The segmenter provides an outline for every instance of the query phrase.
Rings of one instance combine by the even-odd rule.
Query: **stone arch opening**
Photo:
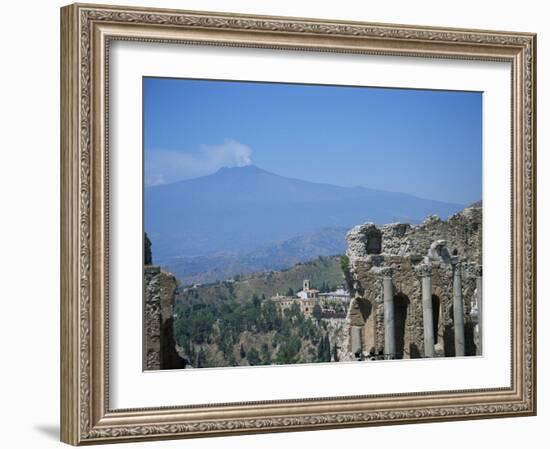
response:
[[[475,324],[470,321],[465,323],[465,356],[475,356],[477,353],[477,346],[474,339],[474,330]]]
[[[370,226],[365,232],[365,246],[367,254],[380,254],[382,249],[382,235],[380,230],[374,226]]]
[[[436,295],[432,295],[432,299],[433,321],[433,326],[434,344],[438,344],[438,334],[440,315],[441,303],[440,298]]]
[[[370,301],[366,299],[362,298],[356,298],[351,301],[350,307],[349,316],[351,320],[351,324],[354,325],[361,326],[365,324],[372,313],[372,305]]]
[[[404,358],[405,339],[407,315],[408,315],[408,309],[410,302],[408,296],[402,293],[399,293],[394,296],[394,306],[395,328],[396,358],[400,359]]]
[[[454,329],[453,324],[446,324],[444,328],[443,339],[444,348],[444,352],[446,357],[451,357],[455,356],[454,333]],[[454,308],[451,303],[448,314],[452,317],[454,313]]]

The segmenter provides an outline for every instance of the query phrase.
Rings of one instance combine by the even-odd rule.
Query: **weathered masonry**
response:
[[[352,299],[348,313],[350,332],[348,352],[358,359],[407,358],[480,355],[482,350],[482,323],[481,319],[482,297],[482,207],[472,206],[454,215],[445,221],[433,216],[418,226],[399,223],[378,227],[371,223],[356,226],[347,235],[350,276],[353,280]]]
[[[144,370],[172,369],[185,368],[185,361],[177,354],[174,333],[174,303],[177,284],[174,276],[161,270],[159,266],[144,265]]]

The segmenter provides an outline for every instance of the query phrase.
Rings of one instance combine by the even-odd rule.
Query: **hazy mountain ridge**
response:
[[[179,182],[149,187],[144,191],[145,229],[152,241],[156,262],[166,266],[177,275],[192,281],[205,282],[216,279],[224,279],[238,273],[283,268],[319,255],[335,254],[343,251],[329,252],[344,247],[344,232],[339,231],[323,235],[323,230],[349,229],[356,224],[371,221],[380,224],[399,221],[417,223],[433,213],[445,218],[462,209],[462,205],[424,199],[403,193],[388,192],[360,187],[345,187],[316,183],[280,176],[253,166],[222,169],[211,175]],[[193,278],[202,271],[203,278]],[[320,237],[310,237],[320,233]],[[206,267],[210,273],[204,273]]]
[[[345,235],[348,230],[347,228],[327,228],[319,231],[279,242],[263,246],[254,251],[243,254],[225,254],[172,258],[160,262],[167,270],[171,272],[184,284],[205,283],[228,279],[234,276],[264,271],[279,270],[286,269],[298,263],[308,261],[321,256],[331,256],[345,253]]]

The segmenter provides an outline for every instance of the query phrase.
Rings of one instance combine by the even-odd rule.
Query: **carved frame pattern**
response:
[[[71,5],[61,9],[62,46],[61,104],[62,114],[61,158],[62,164],[62,299],[62,384],[61,409],[62,441],[74,444],[299,430],[509,416],[532,415],[536,413],[535,270],[536,251],[535,218],[536,187],[535,182],[535,68],[536,36],[532,34],[361,23],[339,23],[335,21],[88,5]],[[513,164],[512,199],[513,299],[512,388],[341,398],[304,399],[236,404],[133,410],[110,410],[108,404],[107,278],[105,274],[108,258],[107,214],[108,192],[105,188],[108,178],[105,144],[108,138],[105,76],[109,66],[105,64],[110,39],[118,39],[314,51],[331,51],[389,55],[510,61],[513,68],[513,107],[512,130]],[[212,417],[199,419],[193,413],[207,410]]]

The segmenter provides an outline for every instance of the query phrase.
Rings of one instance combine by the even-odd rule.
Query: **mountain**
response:
[[[345,238],[348,228],[324,228],[318,231],[295,237],[291,239],[264,245],[253,251],[244,253],[221,254],[197,256],[185,256],[175,257],[163,260],[162,265],[173,274],[184,284],[203,284],[231,278],[238,275],[275,270],[283,270],[296,264],[314,259],[320,256],[331,256],[344,253],[346,247]]]
[[[436,214],[443,218],[462,209],[462,205],[454,204],[419,198],[408,194],[382,191],[359,187],[343,187],[288,178],[268,172],[253,165],[234,168],[223,168],[211,175],[169,184],[147,187],[144,192],[144,225],[153,245],[154,262],[160,264],[180,257],[227,257],[253,253],[274,244],[314,234],[324,229],[350,228],[358,223],[369,221],[381,224],[398,221],[417,223],[429,215]]]

